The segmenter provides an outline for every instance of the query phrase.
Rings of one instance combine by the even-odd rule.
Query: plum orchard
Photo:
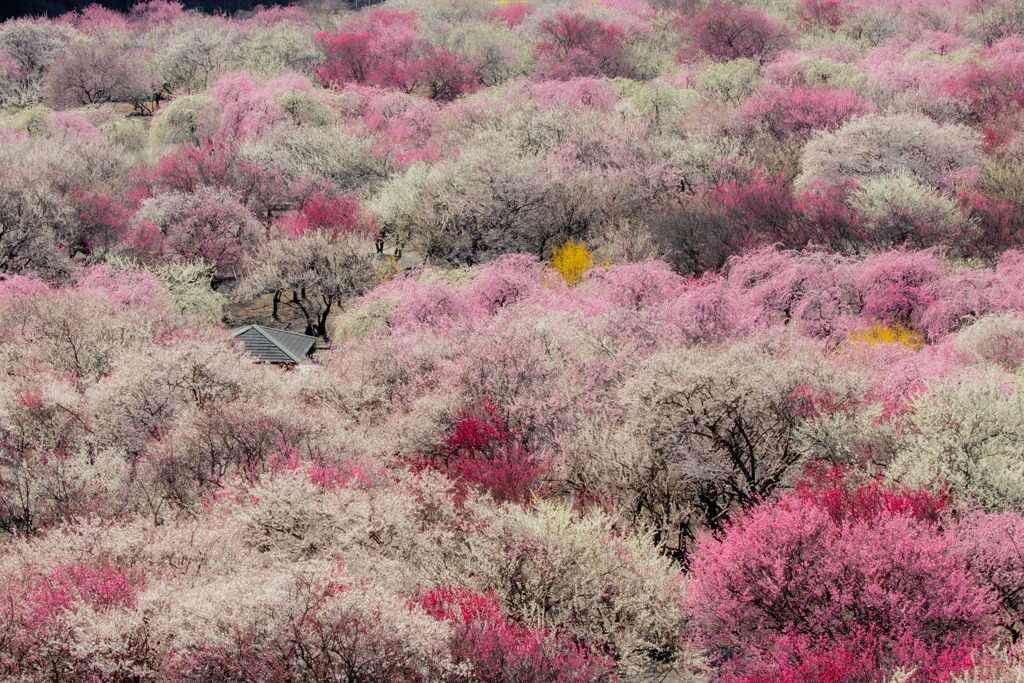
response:
[[[1018,680],[1022,675],[1024,364],[1024,12],[1019,1],[886,3],[846,0],[757,3],[546,0],[505,5],[396,0],[344,13],[316,3],[228,16],[187,11],[174,0],[148,0],[121,14],[94,5],[60,17],[15,18],[0,25],[0,678],[23,681],[607,681],[672,676],[689,681],[852,683]],[[314,366],[290,373],[251,363],[221,327],[227,280],[237,300],[293,298],[331,343]]]

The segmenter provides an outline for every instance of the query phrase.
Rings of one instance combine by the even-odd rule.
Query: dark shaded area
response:
[[[0,20],[27,15],[41,15],[56,16],[71,11],[81,9],[92,4],[98,4],[124,13],[139,0],[54,0],[1,0],[0,5]],[[284,5],[293,4],[284,0],[273,1],[263,0],[180,0],[186,8],[209,12],[225,12],[229,14],[239,11],[253,11],[258,5],[268,6],[276,4]]]

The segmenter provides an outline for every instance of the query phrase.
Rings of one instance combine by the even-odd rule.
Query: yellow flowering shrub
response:
[[[586,247],[585,243],[581,241],[577,243],[573,238],[561,246],[554,248],[551,263],[552,267],[559,272],[570,286],[578,284],[582,279],[583,275],[593,264],[594,252]]]
[[[853,332],[849,334],[850,341],[871,345],[886,344],[901,344],[915,350],[920,349],[925,343],[923,335],[909,326],[898,324],[887,325],[876,321],[869,327],[857,332]]]

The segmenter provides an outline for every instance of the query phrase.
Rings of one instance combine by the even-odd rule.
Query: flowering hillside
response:
[[[1024,6],[1020,1],[722,0],[390,0],[354,11],[325,2],[208,16],[168,0],[146,0],[124,14],[95,5],[61,16],[15,18],[0,24],[0,681],[488,682],[961,683],[1024,678]],[[318,334],[315,359],[290,370],[254,363],[226,328],[241,320]]]

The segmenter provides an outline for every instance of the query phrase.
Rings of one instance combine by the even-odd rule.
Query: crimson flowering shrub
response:
[[[378,232],[375,228],[371,217],[367,217],[356,196],[322,190],[313,193],[304,198],[295,212],[286,214],[276,221],[277,228],[284,234],[299,237],[310,231],[322,231],[334,238],[342,234],[352,234],[357,233],[367,237],[376,237]]]
[[[794,495],[827,511],[836,523],[841,523],[845,520],[870,520],[882,514],[901,514],[910,515],[919,522],[938,523],[951,502],[943,490],[935,493],[924,490],[911,490],[892,486],[880,479],[863,480],[847,469],[814,463],[808,469],[805,478],[798,483],[794,490]]]
[[[933,520],[942,503],[922,494],[883,491],[873,484],[865,490],[839,491],[827,486],[784,495],[775,503],[764,503],[738,518],[718,537],[707,534],[701,539],[693,562],[687,598],[697,632],[721,655],[723,669],[736,680],[873,680],[902,667],[914,667],[914,680],[941,680],[970,666],[969,652],[991,638],[996,601],[992,592],[956,552],[957,538]]]
[[[691,30],[691,35],[695,45],[702,51],[715,58],[726,60],[745,58],[764,63],[770,60],[789,44],[790,36],[788,29],[759,9],[715,1],[694,18]]]
[[[856,186],[852,183],[828,186],[823,184],[814,184],[796,195],[796,206],[800,220],[793,227],[793,235],[790,239],[791,244],[820,245],[831,250],[845,252],[856,249],[858,245],[866,241],[862,218],[858,210],[848,200],[850,194]]]
[[[409,464],[415,469],[429,468],[444,472],[461,484],[477,486],[490,493],[497,502],[526,502],[537,488],[544,471],[543,461],[523,445],[517,432],[506,424],[506,420],[500,415],[498,406],[488,400],[474,408],[462,407],[438,446],[425,454],[412,456]]]
[[[67,564],[57,566],[47,576],[40,579],[29,591],[30,611],[44,620],[49,619],[80,602],[97,608],[116,607],[131,607],[135,605],[138,593],[145,587],[145,574],[141,569]]]
[[[860,248],[869,241],[862,214],[849,198],[856,186],[850,182],[829,186],[817,183],[796,191],[787,183],[783,174],[770,175],[760,171],[738,173],[695,191],[687,214],[665,224],[663,235],[676,250],[673,260],[679,270],[692,270],[700,273],[722,269],[731,258],[738,258],[767,244],[773,244],[795,249],[818,246],[834,251],[849,252]],[[791,133],[783,133],[783,139],[792,140]]]
[[[548,19],[541,23],[542,40],[537,44],[538,69],[543,79],[566,80],[577,77],[588,76],[630,77],[635,73],[624,46],[625,35],[623,29],[618,26],[578,13],[560,12],[555,19]]]
[[[425,89],[427,96],[436,101],[449,102],[476,91],[480,85],[474,65],[467,62],[462,55],[453,53],[444,47],[430,49],[415,63],[418,83]]]
[[[161,156],[153,168],[144,170],[139,173],[130,197],[137,202],[153,197],[162,192],[176,192],[184,194],[194,194],[205,188],[226,189],[237,193],[239,200],[260,217],[267,217],[282,206],[289,206],[294,197],[295,188],[288,183],[279,169],[272,166],[261,166],[240,156],[238,147],[231,143],[206,141],[199,146],[185,145],[171,153]]]
[[[461,588],[433,588],[422,595],[421,602],[428,614],[451,625],[451,645],[454,663],[469,665],[471,672],[469,680],[491,683],[516,683],[527,680],[549,683],[581,683],[618,680],[613,674],[614,662],[610,657],[603,655],[543,627],[532,627],[516,621],[502,607],[497,597],[489,593],[477,593]]]
[[[532,5],[528,3],[518,2],[514,2],[505,7],[501,7],[485,15],[486,18],[498,20],[506,22],[509,28],[513,28],[523,22],[533,11]]]
[[[766,88],[749,99],[743,106],[743,114],[755,120],[762,120],[770,134],[781,142],[792,139],[799,143],[807,140],[818,129],[834,130],[853,117],[873,112],[875,107],[851,89],[832,89],[801,87],[784,88]]]
[[[374,9],[366,15],[353,19],[336,34],[325,32],[316,35],[316,39],[327,58],[317,71],[322,84],[329,87],[338,87],[351,83],[388,87],[408,92],[421,89],[431,100],[450,101],[476,90],[479,85],[476,67],[461,55],[440,46],[428,47],[419,36],[416,12],[404,13],[388,9]]]
[[[350,82],[380,85],[405,89],[410,86],[408,68],[414,60],[418,40],[416,22],[417,18],[414,12],[404,13],[388,9],[376,9],[350,22],[337,35],[325,32],[316,35],[316,39],[325,53],[326,59],[317,72],[323,84],[342,84]]]

